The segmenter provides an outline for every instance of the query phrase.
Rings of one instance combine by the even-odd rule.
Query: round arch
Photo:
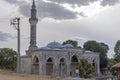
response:
[[[53,66],[54,64],[53,60],[54,62],[53,57],[52,59],[51,57],[47,59],[46,66],[46,75],[52,75],[53,71]]]
[[[79,62],[79,61],[76,55],[73,55],[71,58],[71,63],[74,62]]]
[[[62,75],[64,76],[66,73],[65,74],[66,68],[66,63],[65,58],[60,58],[59,63],[59,75],[63,76]]]
[[[66,62],[65,58],[60,58],[59,62],[62,63],[62,62],[65,63]]]
[[[39,60],[37,56],[34,56],[33,61],[33,65],[35,63],[39,63]]]
[[[94,68],[94,73],[98,72],[97,71],[96,60],[97,59],[93,59],[92,61],[92,65]]]
[[[35,74],[39,74],[39,58],[36,56],[34,56],[33,60],[32,63],[33,61],[32,68],[32,73]]]
[[[93,59],[92,62],[92,66],[95,67],[95,59]]]
[[[71,76],[75,76],[76,67],[77,69],[79,65],[79,60],[76,55],[73,55],[71,58],[71,69],[70,74]]]

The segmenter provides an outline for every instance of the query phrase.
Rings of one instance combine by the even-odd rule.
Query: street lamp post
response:
[[[21,67],[20,62],[20,18],[16,18],[18,17],[15,18],[11,20],[11,25],[13,25],[17,31],[17,53],[18,51],[17,58],[17,71],[19,74],[20,70],[20,65]]]

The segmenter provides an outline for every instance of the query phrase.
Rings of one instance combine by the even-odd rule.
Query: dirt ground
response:
[[[37,76],[39,75],[35,75],[21,74],[15,73],[11,71],[0,70],[0,80],[58,80],[58,78],[54,78],[49,76],[39,76],[41,75]]]
[[[0,80],[65,80],[65,79],[58,77],[45,76],[35,75],[21,74],[16,73],[11,71],[4,70],[0,70]],[[79,79],[81,80],[85,80],[85,79]],[[87,78],[86,80],[89,80]]]

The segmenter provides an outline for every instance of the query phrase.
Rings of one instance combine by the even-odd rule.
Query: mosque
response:
[[[35,1],[33,0],[31,11],[31,16],[29,20],[30,26],[30,45],[28,50],[26,50],[26,55],[21,57],[21,70],[20,68],[21,73],[33,74],[44,75],[57,75],[62,76],[60,75],[70,76],[74,76],[76,68],[77,67],[79,66],[80,60],[81,59],[86,59],[92,64],[94,64],[96,74],[100,74],[100,63],[99,54],[93,53],[95,52],[87,51],[86,51],[82,48],[75,48],[70,44],[63,45],[58,42],[51,42],[44,47],[38,48],[36,45],[36,27],[38,20],[36,16],[37,11],[36,8]]]

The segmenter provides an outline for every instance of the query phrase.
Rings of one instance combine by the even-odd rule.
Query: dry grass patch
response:
[[[36,75],[22,74],[16,73],[12,71],[4,70],[0,70],[0,80],[65,80],[64,77],[52,76],[44,76]],[[79,79],[82,80],[95,80],[93,79]]]
[[[57,78],[55,78],[48,76],[32,75],[24,74],[22,74],[16,73],[12,71],[2,70],[0,70],[0,80],[57,80]]]

